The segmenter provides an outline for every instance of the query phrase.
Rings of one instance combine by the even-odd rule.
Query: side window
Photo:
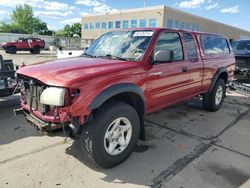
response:
[[[189,33],[184,33],[183,35],[185,43],[187,47],[188,59],[190,60],[194,60],[198,59],[197,49],[196,46],[193,36]]]
[[[212,54],[210,55],[217,54],[226,54],[230,53],[229,47],[226,39],[224,38],[219,37],[210,35],[201,35],[201,39],[203,50],[205,54]]]
[[[162,32],[157,40],[155,47],[154,52],[155,53],[160,50],[172,50],[174,53],[174,61],[178,61],[183,60],[183,51],[181,42],[179,34],[172,32]]]

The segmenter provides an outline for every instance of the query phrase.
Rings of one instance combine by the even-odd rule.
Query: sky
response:
[[[0,0],[0,21],[10,21],[10,15],[17,5],[27,4],[32,6],[34,14],[37,17],[48,24],[48,28],[54,30],[62,29],[65,24],[72,24],[80,21],[82,15],[111,12],[125,9],[140,8],[145,6],[147,7],[161,5],[165,5],[177,9],[220,22],[250,31],[250,14],[249,10],[250,4],[250,0],[176,0]]]

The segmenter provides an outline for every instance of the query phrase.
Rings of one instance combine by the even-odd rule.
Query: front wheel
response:
[[[206,110],[214,112],[219,110],[221,107],[225,97],[226,89],[226,85],[224,80],[222,79],[218,79],[211,93],[207,94],[206,93],[203,97],[203,105]]]
[[[122,102],[114,101],[106,104],[96,111],[93,121],[84,127],[81,134],[81,145],[84,151],[88,153],[89,158],[94,161],[100,166],[104,168],[111,168],[121,163],[128,158],[136,144],[138,140],[140,132],[140,120],[137,111],[131,106],[127,104]]]

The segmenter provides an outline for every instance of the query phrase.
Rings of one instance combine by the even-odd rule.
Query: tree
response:
[[[24,4],[23,6],[21,5],[16,7],[16,9],[12,12],[11,17],[11,21],[10,23],[2,22],[0,24],[0,32],[20,33],[29,34],[35,33],[40,34],[52,35],[52,31],[49,30],[46,23],[41,21],[39,18],[35,18],[33,12],[32,7],[28,5]]]
[[[71,25],[71,26],[67,24],[67,25],[64,26],[64,29],[57,31],[56,35],[58,36],[65,37],[72,37],[77,36],[81,37],[81,24],[79,23],[75,23]]]

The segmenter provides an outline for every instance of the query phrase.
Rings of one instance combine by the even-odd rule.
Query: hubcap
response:
[[[121,153],[126,149],[130,142],[132,135],[132,127],[131,123],[128,119],[124,117],[120,117],[120,118],[115,119],[109,126],[105,134],[104,141],[104,146],[107,153],[111,155],[117,155]]]
[[[219,105],[222,100],[223,96],[223,90],[222,86],[219,85],[216,92],[215,99],[215,104],[218,105]]]

